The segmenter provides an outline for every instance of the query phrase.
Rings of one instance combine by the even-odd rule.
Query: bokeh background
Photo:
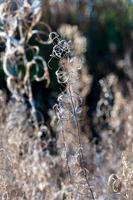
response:
[[[83,100],[81,111],[80,133],[82,138],[83,151],[85,159],[85,167],[88,172],[90,184],[97,200],[101,200],[126,199],[131,200],[133,196],[133,162],[132,158],[133,154],[133,104],[132,100],[133,72],[133,0],[44,0],[42,4],[42,17],[36,28],[46,32],[46,40],[51,30],[55,31],[64,39],[71,42],[71,46],[72,56],[79,59],[81,67],[79,78],[76,84],[76,92]],[[53,107],[57,102],[58,95],[64,90],[65,86],[59,84],[55,73],[60,65],[59,59],[54,58],[50,60],[53,47],[53,44],[47,45],[38,44],[33,36],[31,43],[40,47],[40,54],[46,61],[49,65],[50,85],[46,87],[46,81],[37,82],[33,80],[31,84],[36,109],[38,113],[38,121],[40,124],[40,131],[36,131],[29,114],[30,106],[25,105],[21,102],[15,102],[6,84],[6,77],[1,66],[0,70],[0,135],[3,139],[3,144],[9,155],[7,161],[9,165],[9,169],[11,184],[8,183],[6,188],[12,199],[18,198],[30,200],[59,200],[72,199],[70,195],[72,188],[75,195],[73,199],[82,200],[91,199],[91,197],[87,197],[85,186],[82,182],[82,173],[79,172],[78,153],[78,143],[76,147],[75,127],[70,123],[68,124],[64,123],[63,129],[66,136],[66,145],[69,152],[65,152],[59,126]],[[74,180],[76,179],[77,183],[74,188],[70,184],[65,157],[65,153],[69,154],[68,159]],[[2,42],[0,45],[0,54],[4,51],[5,46]],[[114,179],[108,179],[111,174],[118,174]],[[84,196],[76,194],[79,190],[83,190]],[[118,180],[117,184],[112,186],[112,180]],[[78,61],[75,61],[75,65],[70,67],[78,66]],[[11,166],[9,160],[10,154],[12,159]],[[0,150],[1,155],[4,150]],[[41,124],[43,120],[44,124]]]
[[[69,1],[70,0],[62,1],[46,1],[44,3],[42,22],[44,20],[51,28],[52,30],[60,33],[61,27],[66,25],[66,29],[62,31],[62,37],[72,40],[75,36],[75,50],[74,54],[82,57],[82,54],[86,60],[86,66],[87,72],[91,79],[91,84],[88,83],[88,93],[85,94],[86,103],[89,109],[88,116],[90,122],[91,132],[94,137],[100,137],[96,129],[95,124],[95,115],[97,107],[97,104],[101,97],[102,89],[99,82],[102,79],[108,79],[109,75],[113,75],[117,78],[119,86],[123,96],[128,98],[129,93],[132,86],[133,77],[132,58],[133,26],[133,2],[130,0],[85,0],[79,1],[81,0]],[[57,63],[58,61],[54,60],[55,64],[51,63],[53,69],[50,71],[51,79],[50,92],[55,92],[55,96],[59,91],[60,93],[60,88],[56,81],[55,72],[58,68]],[[52,49],[48,46],[44,46],[46,47],[42,47],[42,56],[45,51],[45,55],[47,62],[50,58],[49,56]],[[81,32],[76,36],[75,32],[71,33],[74,26],[77,26],[77,31]],[[109,103],[113,107],[113,102],[114,96]],[[112,95],[113,95],[113,91],[110,91]],[[79,48],[81,47],[81,53]],[[63,33],[68,31],[68,33]]]

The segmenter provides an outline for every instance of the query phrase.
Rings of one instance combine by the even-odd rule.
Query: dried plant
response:
[[[26,95],[31,106],[31,111],[35,122],[35,126],[37,127],[36,110],[32,92],[31,84],[32,80],[39,81],[46,79],[49,85],[49,77],[47,65],[45,61],[39,54],[39,47],[35,45],[31,45],[30,42],[33,37],[39,42],[42,43],[41,36],[47,34],[42,31],[34,29],[36,25],[39,21],[41,16],[41,1],[33,1],[31,2],[26,0],[22,1],[12,1],[8,0],[0,3],[0,20],[1,26],[0,35],[0,39],[5,45],[5,50],[2,55],[3,63],[3,69],[7,77],[7,85],[14,98],[19,101],[25,101],[24,95],[25,97]],[[30,59],[28,56],[29,52],[32,56]],[[40,70],[42,70],[42,73],[40,77]],[[50,43],[46,41],[45,44]]]
[[[81,69],[81,62],[76,57],[72,59],[69,42],[65,40],[60,39],[59,34],[51,33],[54,35],[53,42],[57,41],[52,52],[51,56],[60,59],[60,68],[56,71],[57,79],[59,83],[65,86],[64,91],[59,95],[58,100],[58,104],[54,106],[57,113],[62,135],[64,146],[66,160],[66,164],[68,169],[68,174],[70,179],[70,183],[73,187],[71,197],[73,199],[79,199],[83,198],[95,199],[94,196],[93,191],[89,182],[89,176],[85,164],[83,150],[82,141],[82,137],[79,123],[80,115],[82,108],[82,99],[78,93],[78,85],[75,85],[79,79],[79,72]],[[80,186],[80,191],[78,190]],[[73,138],[77,137],[77,139]]]
[[[133,121],[132,112],[133,114],[132,92],[130,83],[128,83],[128,97],[123,95],[118,78],[114,73],[110,74],[99,80],[100,93],[93,116],[93,125],[96,131],[99,135],[99,139],[98,143],[90,139],[91,131],[89,127],[90,123],[88,119],[85,103],[86,96],[90,91],[92,77],[88,73],[86,65],[86,60],[84,55],[86,50],[86,39],[80,32],[77,26],[72,26],[64,23],[58,30],[59,34],[51,31],[47,24],[40,22],[42,2],[33,0],[17,0],[7,0],[5,1],[0,1],[0,43],[4,45],[0,56],[1,68],[5,73],[8,88],[11,94],[10,100],[4,91],[0,90],[0,199],[23,200],[93,200],[132,200],[133,192],[133,164],[132,159],[133,151],[132,146],[133,138],[132,133]],[[58,70],[56,72],[57,80],[61,87],[61,92],[58,97],[53,111],[49,110],[50,122],[46,125],[44,118],[40,124],[37,118],[38,113],[33,96],[32,87],[32,81],[37,81],[46,80],[46,88],[50,82],[48,65],[52,69],[52,60],[57,60],[59,64]],[[51,58],[47,64],[44,58],[40,56],[40,52],[39,45],[34,44],[34,40],[43,45],[53,44],[53,49],[51,53]],[[125,59],[124,64],[126,72],[132,79],[130,56],[129,54]],[[51,138],[50,126],[53,127],[57,135]],[[67,4],[65,0],[63,3],[58,4],[60,8]],[[56,5],[56,3],[45,1],[47,4]],[[117,63],[118,67],[123,67],[123,63]],[[61,13],[66,7],[60,9]],[[56,117],[54,111],[56,112],[57,118]]]

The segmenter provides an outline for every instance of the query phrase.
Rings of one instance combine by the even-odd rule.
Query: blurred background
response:
[[[129,153],[132,148],[133,140],[132,130],[133,128],[133,104],[132,100],[133,74],[133,0],[44,0],[42,4],[42,13],[41,22],[37,24],[37,29],[42,30],[47,33],[46,40],[51,30],[55,31],[64,39],[71,42],[72,55],[79,59],[82,67],[79,74],[79,79],[76,84],[78,89],[76,93],[83,98],[84,103],[81,110],[82,120],[80,127],[85,157],[86,161],[85,166],[89,172],[90,183],[95,192],[96,199],[103,200],[107,195],[107,181],[110,174],[117,173],[125,184],[121,194],[128,194],[125,198],[131,200],[133,195],[132,186],[132,171],[133,162],[131,159],[133,154]],[[65,89],[64,85],[59,85],[55,73],[60,66],[59,59],[53,58],[51,61],[51,55],[54,44],[44,45],[36,42],[34,36],[30,42],[34,45],[39,45],[40,49],[40,54],[49,64],[50,85],[46,87],[46,81],[37,82],[33,80],[32,85],[33,96],[38,114],[38,120],[40,124],[44,122],[41,130],[37,134],[32,121],[27,121],[27,116],[24,118],[27,109],[20,102],[10,101],[11,94],[6,85],[6,76],[0,67],[0,89],[6,91],[7,97],[5,99],[8,107],[1,109],[0,120],[2,129],[1,134],[5,131],[5,144],[14,157],[18,167],[19,171],[15,168],[14,172],[18,181],[14,187],[22,188],[25,193],[25,199],[31,199],[62,200],[69,199],[69,183],[65,157],[61,161],[59,151],[65,155],[63,146],[60,132],[53,107],[57,101],[57,96]],[[63,128],[68,135],[66,141],[68,147],[68,151],[70,164],[73,171],[77,169],[77,161],[72,160],[75,155],[78,161],[77,150],[77,146],[73,148],[75,140],[75,127],[71,124]],[[3,106],[3,94],[1,91],[0,96],[0,102]],[[0,46],[0,53],[5,48],[3,43]],[[7,134],[9,137],[9,145],[7,142]],[[128,152],[121,158],[123,152]],[[75,65],[79,66],[76,60]],[[112,196],[107,199],[114,199]],[[22,169],[26,171],[25,175]],[[123,199],[121,195],[119,199]],[[86,199],[82,197],[78,199]],[[130,192],[127,188],[131,189]]]
[[[97,126],[94,118],[97,111],[97,105],[100,99],[104,95],[99,81],[102,79],[108,79],[109,76],[112,75],[117,79],[120,91],[124,97],[128,97],[130,95],[133,81],[133,69],[132,65],[133,59],[133,51],[132,47],[133,41],[133,0],[81,0],[83,1],[77,0],[66,0],[62,1],[50,0],[45,0],[44,4],[42,21],[44,20],[51,28],[53,31],[57,31],[62,37],[72,41],[75,45],[75,49],[72,49],[74,55],[85,58],[85,67],[87,70],[88,76],[91,80],[91,83],[86,84],[86,92],[83,97],[86,99],[86,103],[89,109],[88,114],[89,121],[92,134],[96,139],[100,137],[98,133]],[[59,87],[56,81],[55,72],[58,66],[51,63],[53,69],[50,71],[51,77],[51,83],[50,90],[55,92],[59,91]],[[112,88],[114,83],[111,83],[110,87],[110,97],[108,97],[108,103],[112,107],[115,100],[114,90]],[[49,55],[50,47],[44,47],[45,53]],[[74,32],[74,27],[77,27],[76,31]],[[106,126],[108,123],[103,123],[105,124],[101,126]],[[45,59],[49,60],[49,56]],[[83,78],[85,82],[85,75]],[[76,32],[79,32],[76,36]],[[81,86],[83,83],[81,80]],[[103,118],[107,118],[104,115]]]
[[[42,3],[42,15],[41,22],[36,28],[43,30],[49,34],[50,30],[58,32],[62,38],[72,41],[71,47],[73,56],[76,56],[83,60],[83,70],[82,77],[80,81],[81,90],[80,95],[84,97],[85,103],[88,108],[87,116],[90,129],[90,138],[95,139],[97,143],[100,139],[99,129],[108,127],[108,125],[106,113],[110,112],[115,100],[115,92],[113,88],[115,82],[113,79],[117,80],[118,87],[124,97],[127,98],[131,95],[131,91],[133,80],[133,68],[132,64],[133,60],[133,0],[64,0],[44,0]],[[37,82],[33,81],[32,86],[34,98],[36,103],[36,107],[44,118],[49,118],[48,115],[49,109],[52,109],[53,105],[56,103],[58,94],[62,91],[63,87],[58,85],[55,73],[59,66],[59,59],[52,59],[49,70],[50,76],[50,84],[47,89],[45,81]],[[31,43],[40,46],[40,54],[48,63],[52,51],[53,45],[42,45],[35,42],[33,37]],[[7,88],[6,83],[6,79],[1,67],[0,70],[0,89],[5,89],[10,97],[10,93]],[[100,103],[100,112],[102,112],[102,122],[96,119],[97,111]],[[1,52],[4,48],[4,44],[1,44],[0,48]],[[108,105],[104,105],[106,100]],[[103,98],[103,102],[99,101]],[[102,87],[105,85],[106,89]],[[102,80],[105,83],[101,83]]]

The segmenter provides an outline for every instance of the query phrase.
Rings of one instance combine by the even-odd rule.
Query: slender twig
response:
[[[35,126],[38,130],[38,123],[36,113],[35,103],[34,101],[31,85],[30,76],[29,74],[27,80],[26,85],[28,90],[28,94],[29,102],[31,106],[32,110],[32,114],[35,125]],[[22,41],[23,49],[24,47],[24,41],[25,41],[23,32],[22,28],[22,24],[20,20],[19,25],[19,30]],[[27,60],[25,50],[23,53],[23,61],[25,66],[27,66],[28,61]],[[30,70],[31,69],[27,69],[25,70]],[[29,71],[27,72],[30,73]]]
[[[82,146],[80,134],[80,130],[78,121],[77,116],[75,109],[74,100],[73,102],[71,87],[70,83],[69,82],[68,89],[69,92],[72,105],[73,115],[75,119],[75,123],[77,128],[78,139],[80,154],[80,159],[79,157],[80,161],[80,166],[83,171],[83,174],[84,176],[90,191],[92,199],[95,200],[95,198],[92,190],[88,179],[87,176],[86,170],[85,170],[84,166],[85,160],[84,162],[84,157],[82,149]]]
[[[64,131],[64,130],[63,126],[64,128],[63,124],[63,120],[60,120],[61,124],[61,131],[63,139],[63,143],[65,151],[66,161],[68,171],[70,184],[72,185],[72,177],[71,179],[72,175],[71,177],[71,172],[69,164],[69,159],[67,153],[68,152],[67,149],[66,143],[66,139]]]

